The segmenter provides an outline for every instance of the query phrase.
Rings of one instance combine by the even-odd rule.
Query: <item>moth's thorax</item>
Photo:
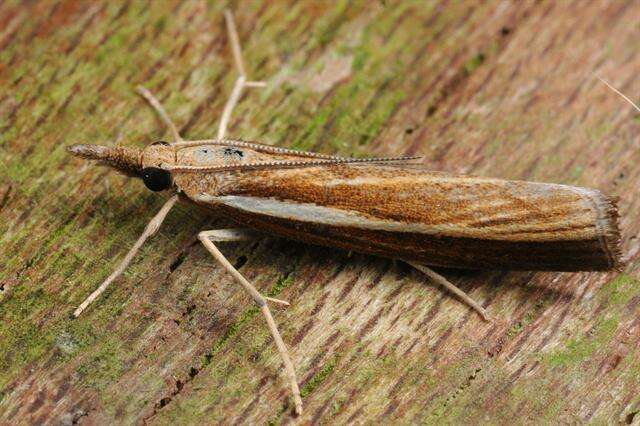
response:
[[[245,164],[296,159],[292,156],[263,153],[247,148],[228,147],[216,145],[201,145],[199,146],[187,147],[176,149],[175,164],[182,166],[208,166],[212,167],[236,164]],[[238,171],[231,172],[199,173],[174,173],[173,178],[177,187],[189,194],[196,194],[200,193],[217,194],[221,188],[231,185],[241,176],[248,172]]]
[[[142,169],[151,167],[156,168],[162,168],[163,165],[171,165],[175,164],[175,148],[164,144],[157,143],[148,146],[142,151],[141,160]]]
[[[176,164],[188,166],[219,166],[233,164],[245,164],[266,161],[274,161],[289,158],[288,157],[262,153],[250,149],[212,145],[202,145],[198,146],[180,148],[176,152]]]

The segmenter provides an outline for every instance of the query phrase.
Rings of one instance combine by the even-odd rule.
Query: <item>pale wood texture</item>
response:
[[[631,260],[622,273],[524,273],[439,271],[480,301],[497,321],[491,324],[409,268],[390,261],[274,239],[226,245],[222,249],[262,293],[289,301],[291,307],[273,309],[299,374],[305,409],[302,423],[566,422],[629,423],[640,420],[640,240],[640,119],[637,112],[595,78],[600,74],[636,102],[640,93],[640,2],[400,2],[232,3],[249,76],[269,83],[268,88],[246,91],[232,117],[229,136],[341,155],[423,155],[434,170],[591,186],[620,197],[623,250]],[[226,224],[194,206],[178,205],[125,274],[77,320],[69,314],[116,266],[165,200],[139,183],[69,157],[64,148],[73,143],[117,143],[140,146],[171,135],[133,89],[140,83],[155,93],[188,139],[212,137],[236,76],[221,11],[228,5],[216,2],[1,2],[0,20],[0,423],[110,424],[294,423],[289,391],[276,348],[252,302],[196,242],[196,233]]]

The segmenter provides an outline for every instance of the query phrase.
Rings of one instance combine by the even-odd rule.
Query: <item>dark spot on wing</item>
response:
[[[228,148],[224,148],[223,153],[224,157],[230,157],[243,158],[244,156],[244,152],[236,148],[226,147]]]

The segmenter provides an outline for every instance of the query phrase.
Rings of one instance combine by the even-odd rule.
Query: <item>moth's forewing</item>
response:
[[[174,176],[175,184],[193,201],[224,212],[241,224],[292,239],[400,259],[421,261],[427,264],[460,268],[547,270],[605,270],[618,266],[620,255],[616,208],[614,203],[599,191],[562,185],[501,180],[430,172],[413,167],[366,165],[341,165],[336,166],[289,169],[239,171],[220,173],[181,173]],[[276,156],[245,149],[230,153],[220,146],[201,146],[183,150],[177,157],[179,164],[196,165],[224,164],[229,161],[256,161],[291,159],[291,156]]]

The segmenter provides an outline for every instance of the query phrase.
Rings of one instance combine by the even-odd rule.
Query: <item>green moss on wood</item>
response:
[[[332,374],[339,361],[340,357],[336,354],[326,362],[323,364],[322,368],[307,381],[300,389],[301,397],[305,398],[319,387],[326,380],[328,376]]]
[[[598,349],[603,348],[608,344],[617,328],[619,321],[617,316],[601,320],[584,336],[569,340],[562,349],[556,350],[545,359],[553,367],[575,367],[579,365],[590,358]]]

